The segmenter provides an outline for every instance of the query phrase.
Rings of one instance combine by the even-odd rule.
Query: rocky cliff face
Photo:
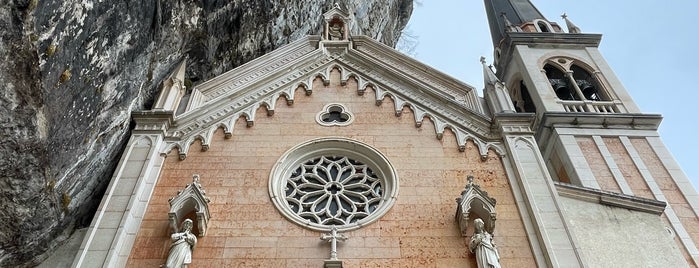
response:
[[[368,35],[390,46],[394,46],[412,11],[412,0],[169,0],[110,1],[98,0],[8,0],[0,9],[0,79],[4,88],[0,92],[0,231],[0,266],[31,266],[39,262],[76,229],[88,225],[107,185],[129,133],[131,111],[150,107],[161,81],[183,57],[189,57],[186,77],[194,84],[222,73],[304,35],[321,33],[321,15],[336,1],[353,15],[352,33]]]

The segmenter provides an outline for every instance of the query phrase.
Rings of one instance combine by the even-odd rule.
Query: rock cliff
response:
[[[144,0],[140,1],[68,0],[7,0],[0,8],[0,76],[4,89],[0,91],[0,241],[0,267],[32,266],[40,262],[77,229],[88,225],[107,185],[129,133],[131,111],[150,107],[163,79],[184,57],[188,57],[187,83],[195,84],[224,72],[302,36],[320,33],[322,14],[332,6],[334,0]],[[339,4],[353,15],[352,33],[368,35],[390,46],[395,45],[412,12],[412,0],[337,0]]]

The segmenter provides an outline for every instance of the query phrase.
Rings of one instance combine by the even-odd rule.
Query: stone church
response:
[[[481,92],[366,36],[352,34],[349,12],[337,6],[323,14],[324,31],[301,39],[191,88],[185,87],[185,59],[162,84],[162,90],[152,109],[131,113],[136,126],[72,266],[81,267],[189,267],[696,267],[699,262],[699,196],[662,142],[657,131],[662,116],[641,112],[598,50],[602,35],[584,33],[564,16],[565,27],[546,19],[529,0],[484,0],[494,46],[492,65],[482,58],[485,89]]]

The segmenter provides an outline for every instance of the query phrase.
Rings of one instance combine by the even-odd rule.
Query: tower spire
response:
[[[511,29],[507,26],[508,22],[511,26],[520,26],[525,23],[541,19],[542,20],[547,20],[536,7],[528,0],[484,0],[486,11],[488,18],[491,31],[493,45],[497,48],[500,41],[506,36],[506,29]]]

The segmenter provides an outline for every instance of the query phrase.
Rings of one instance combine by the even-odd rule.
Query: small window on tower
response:
[[[515,90],[516,92],[512,99],[513,99],[514,105],[517,112],[536,113],[536,108],[527,88],[523,80],[519,81],[518,86],[519,87],[515,86]]]
[[[540,19],[536,20],[535,19],[534,23],[536,27],[539,32],[553,32],[552,27],[548,22]]]

